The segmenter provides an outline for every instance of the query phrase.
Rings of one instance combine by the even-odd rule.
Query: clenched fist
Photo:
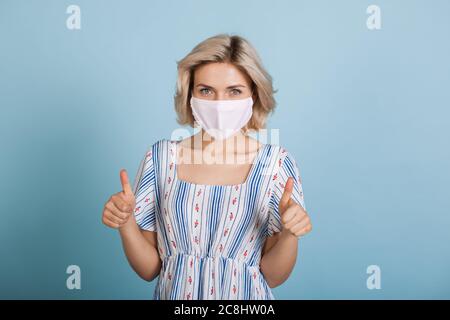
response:
[[[136,201],[130,184],[126,170],[122,169],[120,172],[121,185],[123,190],[117,193],[112,195],[104,207],[102,218],[103,223],[108,226],[112,228],[118,228],[122,226],[129,220],[130,216],[134,219],[134,209],[136,205]]]
[[[294,182],[292,177],[289,177],[285,185],[284,191],[279,203],[279,208],[280,216],[282,224],[282,230],[281,232],[286,234],[289,233],[294,235],[298,238],[306,234],[312,230],[312,226],[308,215],[301,205],[297,204],[291,197],[292,196],[293,184]]]

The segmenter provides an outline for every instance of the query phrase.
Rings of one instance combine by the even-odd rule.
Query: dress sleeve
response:
[[[269,202],[267,236],[271,236],[276,232],[281,232],[282,224],[279,211],[279,203],[284,190],[285,183],[289,177],[294,177],[294,185],[291,198],[306,210],[303,194],[302,180],[299,173],[299,169],[292,155],[284,149],[281,148],[277,166],[278,167],[278,171],[274,173],[273,180],[273,191]]]
[[[141,161],[134,180],[133,186],[133,190],[136,200],[136,206],[134,212],[137,224],[141,229],[149,231],[156,231],[156,219],[155,214],[156,210],[155,195],[155,175],[152,148],[149,148]]]

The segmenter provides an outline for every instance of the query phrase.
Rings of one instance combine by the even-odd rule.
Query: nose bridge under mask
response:
[[[239,113],[242,108],[242,106],[238,105],[227,104],[227,102],[223,102],[221,101],[215,105],[215,108],[217,108],[216,116],[216,120],[218,125],[218,129],[222,128],[227,129],[234,126],[232,125],[235,123],[236,117]]]

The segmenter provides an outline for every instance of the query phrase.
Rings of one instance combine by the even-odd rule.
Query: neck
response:
[[[200,149],[204,150],[208,149],[223,150],[224,153],[229,152],[234,152],[240,149],[241,150],[245,149],[248,139],[247,135],[244,134],[240,131],[229,137],[225,139],[221,140],[217,140],[212,137],[202,128],[199,132],[191,137],[191,142],[195,149]]]

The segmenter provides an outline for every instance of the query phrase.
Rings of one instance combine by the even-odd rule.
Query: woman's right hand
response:
[[[130,184],[126,170],[122,169],[120,172],[120,177],[123,190],[117,193],[113,194],[105,204],[102,216],[102,220],[105,225],[115,229],[119,228],[128,222],[130,218],[134,220],[134,210],[136,205],[136,201]]]
[[[139,276],[147,281],[151,281],[158,276],[161,270],[162,264],[157,247],[157,243],[156,232],[141,232],[135,218],[134,211],[136,204],[135,196],[130,185],[126,171],[123,168],[120,172],[120,177],[123,190],[117,193],[112,195],[106,204],[103,211],[102,220],[105,225],[115,229],[119,229],[119,232],[124,251],[129,263]]]

